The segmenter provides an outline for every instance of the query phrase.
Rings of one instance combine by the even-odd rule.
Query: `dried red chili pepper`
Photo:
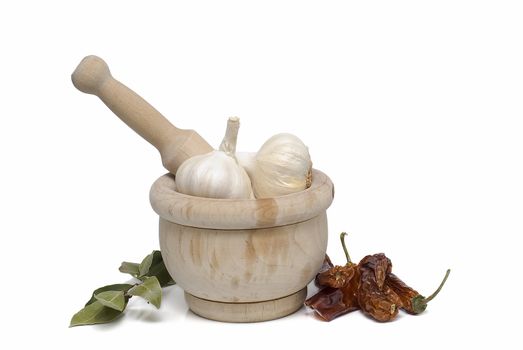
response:
[[[408,286],[392,273],[392,262],[383,254],[369,255],[362,259],[358,265],[351,262],[344,240],[346,233],[341,233],[340,238],[347,260],[347,264],[343,266],[334,266],[327,255],[322,267],[315,280],[317,284],[321,289],[316,295],[306,300],[305,305],[313,308],[320,317],[327,321],[352,311],[359,309],[376,320],[384,322],[393,320],[397,315],[400,308],[412,314],[419,314],[425,310],[428,302],[436,296],[443,286],[449,274],[449,269],[437,290],[430,296],[426,298],[422,296],[416,291]]]
[[[324,260],[322,267],[321,267],[316,276],[315,281],[316,286],[320,287],[321,288],[322,286],[319,280],[318,281],[318,276],[322,273],[329,270],[330,268],[334,267],[328,255],[326,253]]]
[[[407,311],[412,309],[411,300],[419,294],[418,292],[408,286],[394,274],[392,273],[387,276],[386,284],[395,291],[402,301],[402,308]]]
[[[345,251],[346,252],[347,262],[345,266],[334,266],[330,260],[330,258],[326,255],[323,265],[316,277],[316,281],[319,286],[327,286],[335,288],[342,288],[346,286],[351,280],[354,276],[357,270],[356,265],[351,262],[347,251],[345,246],[344,239],[346,233],[343,232],[340,236],[341,241]]]
[[[320,268],[319,273],[320,273],[329,269],[333,267],[334,266],[331,260],[327,254],[326,253],[322,267]]]
[[[318,274],[317,279],[319,285],[323,287],[317,294],[305,301],[305,305],[314,309],[320,317],[327,321],[331,320],[346,313],[359,309],[357,292],[359,281],[359,271],[357,265],[349,263],[344,266],[335,266],[330,269]]]
[[[342,288],[346,286],[353,277],[354,277],[357,265],[349,264],[343,266],[335,266],[326,271],[322,272],[317,275],[318,284],[321,286],[326,286],[336,288]]]
[[[329,287],[325,287],[313,296],[305,301],[305,305],[315,310],[316,314],[326,321],[330,321],[337,317],[358,309],[358,305],[353,303],[351,305],[351,300],[346,301],[345,293],[341,289]]]
[[[440,292],[448,277],[450,273],[450,269],[448,269],[446,273],[444,278],[435,292],[428,297],[425,297],[421,295],[415,290],[408,286],[400,279],[395,275],[391,272],[387,277],[386,284],[399,296],[403,303],[402,309],[411,314],[419,314],[423,312],[427,307],[428,302],[435,298],[438,293]]]
[[[397,316],[399,308],[402,307],[402,302],[398,295],[385,283],[387,275],[390,274],[392,266],[391,261],[383,254],[368,255],[359,262],[360,282],[358,292],[358,302],[361,308],[366,314],[379,321],[383,322],[392,320]]]
[[[356,265],[351,262],[347,252],[346,255],[348,262],[345,266],[334,266],[327,255],[323,265],[316,277],[315,281],[318,286],[323,287],[317,294],[305,301],[305,305],[310,307],[315,310],[318,315],[325,320],[328,321],[359,308],[357,293],[359,281],[359,271]],[[347,233],[341,233],[340,238],[345,250],[344,237]]]

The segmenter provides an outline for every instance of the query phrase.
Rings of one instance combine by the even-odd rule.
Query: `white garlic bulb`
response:
[[[286,133],[282,133],[273,136],[265,142],[257,153],[238,153],[238,160],[247,171],[250,177],[256,198],[266,198],[284,195],[304,190],[310,186],[312,178],[312,163],[307,146],[297,136]]]
[[[194,196],[213,198],[229,198],[233,199],[254,198],[250,179],[246,172],[238,162],[235,156],[235,152],[239,125],[239,118],[232,117],[228,120],[226,133],[219,149],[206,154],[192,157],[183,162],[177,171],[175,176],[176,186],[178,192]]]

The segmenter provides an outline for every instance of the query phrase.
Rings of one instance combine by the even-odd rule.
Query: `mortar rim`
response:
[[[176,192],[175,176],[169,173],[160,176],[153,184],[150,191],[150,202],[153,209],[161,218],[180,225],[212,229],[257,229],[287,225],[305,221],[317,216],[328,208],[332,202],[334,195],[334,186],[328,176],[317,169],[313,169],[313,178],[311,186],[306,190],[278,197],[257,199],[223,199],[196,197]]]

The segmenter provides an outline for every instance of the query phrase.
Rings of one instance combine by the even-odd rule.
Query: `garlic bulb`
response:
[[[246,172],[235,157],[235,153],[239,123],[239,118],[232,117],[228,120],[226,133],[219,149],[206,154],[192,157],[183,162],[175,174],[177,192],[195,196],[213,198],[229,198],[233,199],[250,198],[254,198],[250,179]]]
[[[312,179],[312,162],[306,145],[297,137],[291,134],[285,133],[281,133],[273,136],[265,142],[257,153],[238,153],[238,160],[247,171],[250,177],[256,198],[266,198],[284,195],[304,190],[310,186]]]

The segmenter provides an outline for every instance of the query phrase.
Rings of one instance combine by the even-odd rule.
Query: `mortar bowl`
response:
[[[160,249],[168,271],[176,282],[184,291],[189,308],[196,314],[209,319],[231,322],[250,322],[263,321],[283,317],[296,311],[302,306],[307,294],[307,284],[313,280],[325,257],[328,235],[326,210],[334,198],[334,187],[328,176],[314,168],[312,185],[303,191],[279,197],[260,199],[218,199],[195,197],[177,192],[175,178],[172,174],[166,174],[157,179],[151,187],[150,196],[151,205],[160,218],[159,227]]]

